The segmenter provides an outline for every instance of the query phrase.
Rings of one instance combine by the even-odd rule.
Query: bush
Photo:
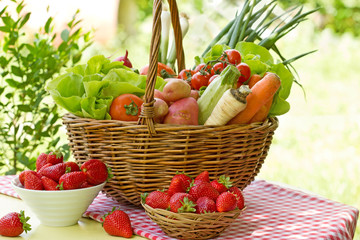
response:
[[[24,2],[17,2],[13,1],[16,6],[16,14],[10,15],[6,7],[0,11],[0,16],[3,24],[0,28],[0,36],[3,35],[0,44],[2,50],[0,54],[1,77],[0,90],[0,174],[15,174],[25,168],[34,169],[36,158],[40,151],[60,149],[65,154],[65,159],[69,157],[69,146],[60,144],[59,130],[61,125],[58,107],[52,102],[44,88],[47,81],[55,76],[64,68],[75,64],[81,59],[82,53],[92,42],[91,32],[82,33],[82,29],[77,26],[81,22],[77,18],[78,10],[72,19],[67,24],[67,28],[62,31],[60,43],[55,47],[57,34],[53,32],[54,27],[52,23],[53,18],[49,17],[43,27],[39,29],[38,33],[31,35],[24,30],[32,13],[23,13]]]

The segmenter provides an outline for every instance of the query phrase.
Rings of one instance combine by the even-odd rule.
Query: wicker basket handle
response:
[[[147,125],[150,135],[156,134],[154,124],[154,106],[154,92],[157,75],[159,47],[161,38],[161,20],[162,4],[162,0],[154,0],[153,9],[153,22],[152,35],[150,47],[149,68],[146,81],[146,85],[145,92],[144,101],[138,123],[142,125]],[[173,28],[174,29],[176,52],[177,62],[178,68],[178,72],[185,68],[184,53],[182,43],[182,34],[180,25],[179,16],[176,0],[168,0]]]

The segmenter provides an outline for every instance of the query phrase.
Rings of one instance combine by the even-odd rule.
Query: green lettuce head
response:
[[[91,57],[86,64],[78,65],[68,69],[67,72],[48,82],[46,88],[56,103],[71,113],[80,117],[92,118],[100,120],[107,119],[111,119],[109,113],[109,109],[114,98],[122,94],[127,93],[134,94],[140,97],[145,94],[146,80],[146,75],[140,75],[129,68],[124,66],[122,62],[112,62],[102,55]],[[161,77],[157,77],[155,88],[161,91],[166,83]]]

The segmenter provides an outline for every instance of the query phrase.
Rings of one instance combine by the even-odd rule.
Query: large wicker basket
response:
[[[238,209],[232,211],[226,212],[218,212],[202,214],[192,213],[175,213],[167,210],[161,209],[155,209],[147,205],[142,203],[143,209],[144,207],[146,213],[162,230],[166,234],[171,237],[178,239],[188,239],[197,240],[214,238],[218,236],[230,226],[238,217],[245,209],[245,206],[242,210]]]
[[[161,0],[154,0],[154,13],[153,32],[151,43],[149,70],[145,92],[145,99],[139,122],[127,122],[111,120],[98,120],[82,118],[67,113],[63,118],[63,122],[67,128],[69,143],[72,153],[78,163],[94,158],[102,160],[112,169],[114,176],[105,186],[104,191],[110,196],[117,200],[124,199],[136,205],[140,205],[140,194],[168,186],[172,178],[177,171],[183,171],[194,176],[205,170],[209,171],[214,178],[225,174],[233,180],[233,184],[243,190],[252,181],[259,171],[267,155],[274,132],[278,125],[278,119],[271,118],[262,123],[257,123],[246,125],[202,126],[155,124],[153,119],[154,88],[157,72],[157,60],[160,36],[160,26]],[[174,27],[177,50],[178,71],[184,68],[184,59],[182,47],[178,12],[175,0],[169,0],[169,4]]]

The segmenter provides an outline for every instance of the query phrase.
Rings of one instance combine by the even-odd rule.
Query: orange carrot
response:
[[[249,122],[250,123],[258,122],[262,122],[266,119],[268,115],[272,104],[273,98],[273,96],[266,104],[261,107],[259,111],[255,114]]]
[[[251,88],[252,92],[247,96],[246,101],[247,99],[247,104],[246,108],[229,121],[228,124],[245,124],[249,122],[259,110],[265,104],[272,98],[279,88],[281,83],[279,77],[273,73],[269,73],[259,81]]]
[[[248,84],[250,89],[259,81],[263,78],[261,76],[257,74],[253,74],[250,78]]]

